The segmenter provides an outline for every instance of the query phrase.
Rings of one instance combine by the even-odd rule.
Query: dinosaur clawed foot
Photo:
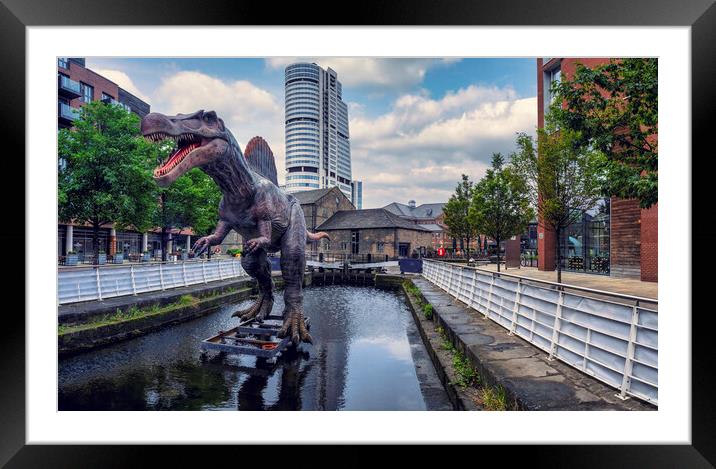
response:
[[[296,346],[302,342],[313,343],[312,337],[308,332],[303,314],[300,309],[289,309],[284,315],[284,320],[283,325],[278,334],[278,336],[282,338],[288,336]]]
[[[239,317],[240,321],[244,321],[252,319],[262,320],[271,313],[274,301],[272,294],[261,294],[257,300],[249,307],[243,310],[239,310],[233,313],[231,317]]]

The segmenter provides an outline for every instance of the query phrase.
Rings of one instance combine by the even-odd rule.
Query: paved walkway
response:
[[[616,278],[604,275],[570,272],[562,271],[562,283],[594,289],[648,298],[658,299],[658,283],[654,282],[644,282],[636,279],[624,278]],[[501,272],[547,281],[556,282],[557,278],[557,271],[541,271],[534,267],[526,267],[505,269],[501,266]],[[488,264],[479,268],[496,271],[496,264]]]
[[[433,307],[434,318],[457,348],[464,351],[488,385],[503,385],[510,400],[515,400],[521,410],[656,410],[656,408],[635,398],[623,400],[616,397],[617,390],[557,360],[550,361],[546,353],[515,335],[509,335],[507,330],[457,300],[425,279],[416,276],[411,278],[426,299]]]

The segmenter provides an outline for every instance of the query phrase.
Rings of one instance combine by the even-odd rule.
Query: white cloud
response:
[[[536,98],[519,98],[512,88],[482,87],[473,85],[445,95],[439,99],[432,99],[424,94],[405,94],[394,101],[390,112],[371,118],[364,115],[351,116],[350,124],[353,176],[364,181],[364,208],[379,207],[394,201],[406,203],[410,198],[422,203],[447,201],[464,172],[474,180],[479,180],[487,169],[493,152],[509,153],[514,150],[515,134],[519,132],[535,133],[537,106]],[[376,170],[377,161],[380,169]]]
[[[151,104],[151,100],[149,97],[139,90],[130,77],[124,72],[111,69],[103,69],[92,69],[97,73],[116,83],[120,87],[131,93],[140,99],[150,104]]]
[[[337,71],[340,80],[345,87],[372,87],[404,89],[422,82],[428,70],[435,67],[449,65],[460,59],[404,58],[336,58],[324,57],[318,58],[296,57],[277,57],[266,59],[267,65],[272,68],[278,69],[295,62],[305,62],[316,63],[325,69],[329,67]]]
[[[268,91],[246,80],[226,81],[196,71],[181,71],[163,79],[156,92],[152,110],[166,114],[189,113],[200,109],[216,111],[237,139],[243,149],[250,138],[257,135],[262,136],[269,144],[275,156],[280,184],[284,178],[284,160],[285,154],[282,98],[276,97]]]

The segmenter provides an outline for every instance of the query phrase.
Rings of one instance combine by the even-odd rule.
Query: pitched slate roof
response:
[[[319,189],[305,191],[301,191],[292,193],[292,195],[297,198],[300,204],[311,204],[316,202],[322,198],[330,192],[334,187]]]
[[[422,204],[413,208],[405,204],[394,202],[382,208],[384,208],[395,214],[403,217],[419,219],[422,218],[434,218],[442,214],[445,203],[434,203]]]
[[[345,211],[339,211],[315,229],[319,230],[356,229],[385,228],[400,228],[418,231],[429,231],[424,228],[400,217],[383,208],[376,209],[368,209]]]

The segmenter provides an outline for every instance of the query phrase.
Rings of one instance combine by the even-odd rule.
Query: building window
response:
[[[561,261],[563,269],[593,273],[608,274],[610,270],[610,199],[603,199],[592,209],[583,212],[580,219],[566,228],[560,235],[559,246],[561,253]]]
[[[383,242],[377,242],[377,252],[379,253],[383,253],[384,251],[384,247],[385,243]]]
[[[352,230],[351,233],[351,250],[352,254],[358,254],[359,252],[360,239],[359,230]]]
[[[94,87],[85,83],[81,82],[81,87],[82,101],[86,103],[90,103],[93,99],[94,93]]]
[[[346,242],[341,242],[341,251],[347,251],[348,247],[348,243]]]
[[[68,58],[64,57],[58,57],[58,65],[60,68],[69,69],[69,62]]]
[[[561,65],[557,64],[555,67],[545,71],[544,74],[544,81],[543,85],[544,101],[545,112],[547,111],[552,102],[554,98],[551,91],[554,83],[559,83],[561,76]]]

